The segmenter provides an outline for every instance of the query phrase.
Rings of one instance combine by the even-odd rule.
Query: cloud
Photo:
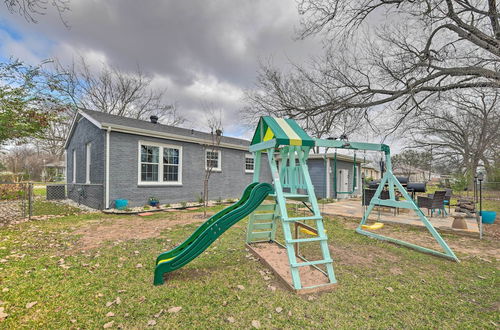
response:
[[[300,62],[321,51],[321,43],[317,40],[293,41],[294,30],[299,23],[295,0],[270,1],[266,0],[196,0],[190,1],[80,0],[71,2],[71,11],[66,16],[70,29],[65,28],[56,14],[51,12],[39,18],[39,24],[29,24],[20,17],[7,13],[0,13],[0,54],[5,57],[7,53],[33,62],[41,58],[54,57],[67,64],[81,55],[94,64],[104,63],[126,70],[135,70],[138,64],[142,70],[151,74],[155,87],[168,89],[167,100],[178,103],[179,107],[190,118],[192,127],[199,128],[204,126],[203,103],[212,103],[223,108],[224,124],[229,131],[244,135],[248,135],[241,124],[238,111],[242,106],[241,98],[244,90],[253,86],[260,60],[271,58],[277,66],[286,66],[289,60]],[[19,38],[10,37],[4,26],[15,30]]]

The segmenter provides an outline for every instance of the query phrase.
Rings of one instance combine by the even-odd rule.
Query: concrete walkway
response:
[[[371,220],[386,223],[392,223],[415,226],[426,227],[413,210],[403,209],[399,209],[399,214],[395,215],[393,209],[381,207],[380,210],[380,219],[378,219],[378,209],[374,208],[369,218]],[[350,199],[333,203],[320,205],[320,209],[323,215],[352,217],[361,219],[363,215],[363,209],[360,199]],[[430,221],[436,229],[442,231],[473,235],[479,235],[479,230],[477,222],[473,219],[466,219],[468,229],[458,229],[452,228],[453,218],[449,216],[442,217],[435,214],[433,217],[427,216]],[[427,215],[426,210],[423,212]],[[452,208],[451,212],[454,212]]]

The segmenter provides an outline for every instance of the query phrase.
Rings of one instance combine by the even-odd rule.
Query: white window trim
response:
[[[72,183],[76,183],[76,151],[77,150],[73,149],[72,154]]]
[[[222,162],[221,150],[219,149],[214,151],[210,148],[211,149],[205,149],[205,170],[208,170],[207,163],[207,153],[210,152],[217,152],[218,154],[218,166],[212,168],[212,172],[222,172],[221,164]]]
[[[254,173],[255,169],[255,159],[253,155],[254,154],[245,154],[245,160],[244,164],[245,168],[245,173]],[[247,170],[246,167],[246,160],[247,158],[252,158],[254,160],[253,167],[254,165],[254,169],[252,170]]]
[[[85,152],[86,162],[86,183],[89,184],[91,183],[90,178],[91,157],[91,149],[92,143],[90,142],[86,144]]]
[[[138,151],[137,155],[138,165],[138,186],[182,186],[182,150],[182,146],[176,145],[165,144],[147,141],[143,140],[138,140]],[[159,164],[158,175],[159,181],[146,181],[141,181],[141,145],[150,146],[155,146],[160,148],[159,155]],[[164,165],[163,160],[163,148],[173,148],[179,150],[179,164],[178,181],[175,182],[171,181],[161,181],[159,180],[163,180]]]

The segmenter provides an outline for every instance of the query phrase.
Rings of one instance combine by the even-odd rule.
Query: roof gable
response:
[[[251,144],[252,145],[271,140],[276,138],[277,145],[309,146],[314,146],[315,142],[293,119],[275,118],[268,116],[262,116],[260,119],[252,139]]]

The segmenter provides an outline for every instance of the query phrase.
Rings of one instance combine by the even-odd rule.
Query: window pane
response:
[[[179,181],[179,166],[177,165],[164,165],[163,181],[166,181],[175,182]]]
[[[179,164],[179,149],[171,148],[164,148],[163,157],[164,164]]]
[[[249,157],[246,157],[245,160],[245,169],[248,170],[254,170],[254,159]]]
[[[141,145],[141,162],[156,163],[160,162],[159,161],[159,147],[153,146],[149,146]]]
[[[141,181],[158,181],[158,165],[154,164],[142,164],[141,167]]]
[[[206,165],[209,169],[210,167],[214,168],[218,168],[219,162],[219,154],[217,151],[213,152],[211,151],[207,151],[206,156]]]

